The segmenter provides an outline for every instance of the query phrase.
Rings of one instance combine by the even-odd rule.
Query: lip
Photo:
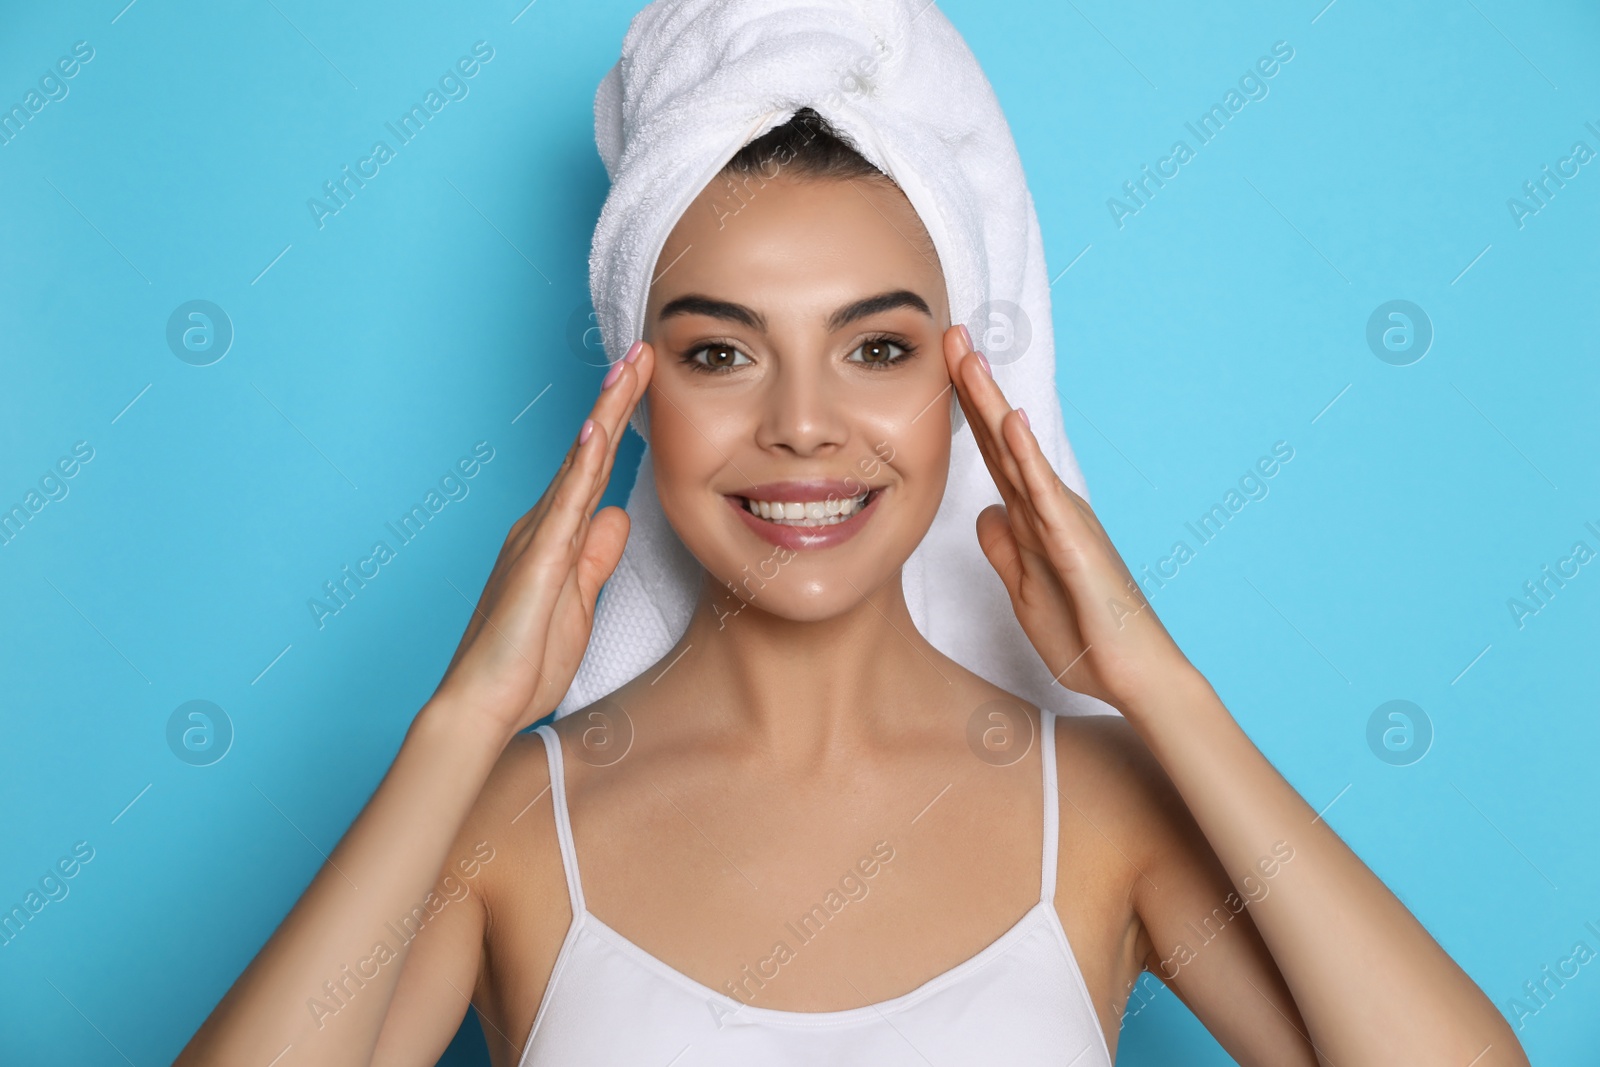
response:
[[[865,485],[859,480],[820,479],[782,480],[751,486],[724,494],[759,500],[794,502],[825,501],[831,497],[837,499],[848,499],[859,495],[864,488],[869,490],[883,487]]]
[[[851,487],[844,482],[835,480],[767,482],[737,494],[724,494],[724,499],[752,532],[773,545],[794,550],[829,548],[847,541],[859,533],[874,514],[886,487],[869,487],[870,496],[865,506],[843,522],[812,528],[777,524],[748,511],[740,497],[798,502],[823,501],[831,496],[842,499],[852,496]],[[858,493],[861,485],[855,482],[854,487]]]

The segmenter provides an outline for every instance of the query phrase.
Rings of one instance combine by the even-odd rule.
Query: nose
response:
[[[848,438],[848,385],[833,370],[828,355],[807,352],[776,360],[776,369],[764,382],[760,398],[756,439],[761,448],[785,450],[799,456],[819,455],[841,448]]]

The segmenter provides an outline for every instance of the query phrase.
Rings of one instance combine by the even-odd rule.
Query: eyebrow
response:
[[[658,322],[676,315],[700,315],[734,322],[764,332],[768,331],[764,315],[740,304],[696,294],[688,294],[669,301],[659,312]],[[931,310],[923,298],[910,290],[901,289],[882,293],[853,302],[838,309],[825,321],[826,328],[832,333],[857,320],[898,308],[910,308],[932,318]]]

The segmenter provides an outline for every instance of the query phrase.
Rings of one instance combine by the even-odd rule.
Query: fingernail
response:
[[[586,441],[592,433],[594,426],[594,420],[591,418],[586,418],[583,424],[577,439],[580,445]]]
[[[609,387],[619,376],[623,365],[622,360],[612,364],[602,383],[602,390]]]
[[[974,347],[971,337],[970,332],[965,324],[957,324],[964,338],[966,346],[970,352]]]
[[[989,377],[993,377],[992,368],[989,362],[983,354],[984,353],[975,351]]]
[[[1025,410],[1025,409],[1020,406],[1016,409],[1025,425],[1027,425],[1031,430],[1031,423]]]
[[[644,344],[643,340],[636,340],[629,349],[624,357],[624,361],[630,363],[635,362]]]

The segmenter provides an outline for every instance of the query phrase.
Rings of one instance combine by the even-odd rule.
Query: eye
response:
[[[724,343],[714,343],[689,352],[684,357],[682,361],[694,369],[710,373],[718,373],[740,365],[745,365],[751,362],[741,351],[732,345]],[[698,358],[703,353],[707,353],[707,359],[703,361]],[[743,363],[735,362],[736,358],[742,358]]]
[[[895,365],[909,360],[916,352],[915,346],[894,338],[884,336],[869,338],[851,354],[862,353],[864,358],[849,361],[867,365],[875,369]],[[897,356],[892,354],[893,349],[898,349],[902,354]]]

